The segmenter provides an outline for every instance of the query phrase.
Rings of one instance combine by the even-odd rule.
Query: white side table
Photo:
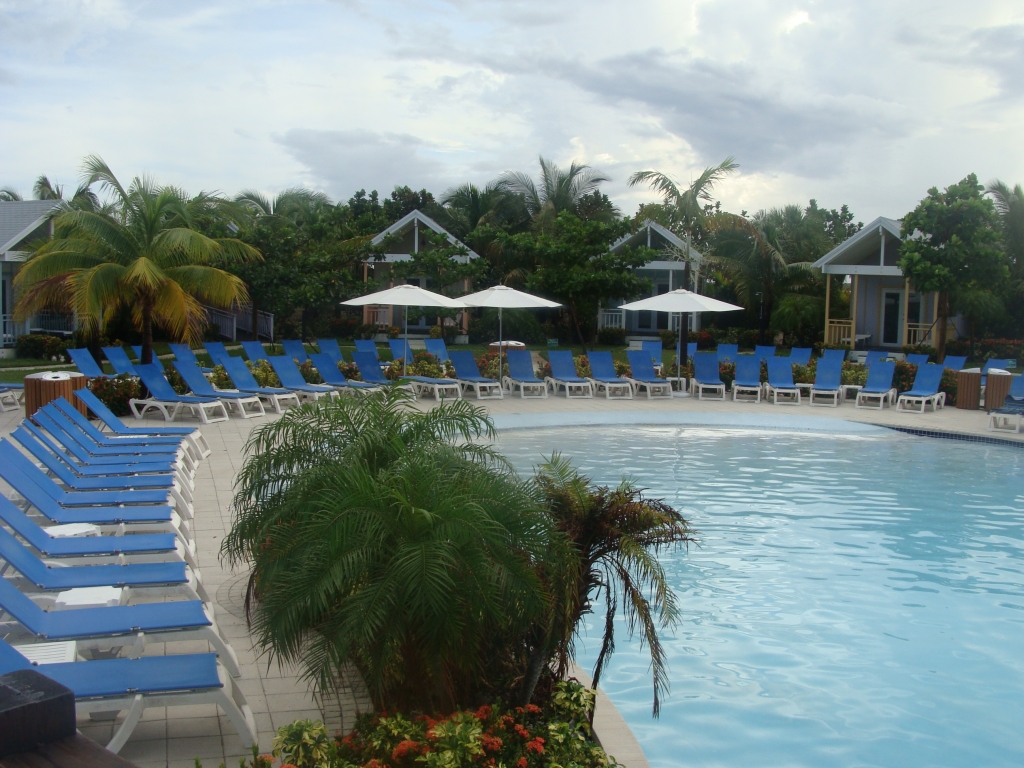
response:
[[[50,642],[16,646],[16,650],[33,664],[41,665],[45,664],[75,662],[77,658],[77,645],[75,641],[66,642]]]
[[[88,587],[74,589],[58,593],[55,603],[56,609],[106,607],[122,605],[123,589],[118,587]]]

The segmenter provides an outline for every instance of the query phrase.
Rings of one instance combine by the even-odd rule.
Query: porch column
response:
[[[855,274],[853,276],[851,311],[851,328],[849,344],[851,350],[855,349],[856,339],[857,313],[858,289],[859,275]]]
[[[826,346],[829,342],[829,336],[830,300],[831,274],[825,273],[826,285],[825,308],[825,329],[824,342]]]
[[[903,344],[905,345],[909,344],[909,301],[910,285],[909,278],[905,278],[905,282],[903,322]]]

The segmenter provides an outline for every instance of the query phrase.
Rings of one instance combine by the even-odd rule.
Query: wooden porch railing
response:
[[[827,322],[827,330],[825,342],[828,345],[848,345],[851,337],[853,320],[835,320],[829,319]]]
[[[378,307],[369,309],[368,315],[369,319],[369,323],[382,327],[391,326],[391,307]]]
[[[904,343],[911,346],[922,344],[933,344],[932,333],[935,322],[929,324],[915,323],[908,323],[906,327],[906,331]]]

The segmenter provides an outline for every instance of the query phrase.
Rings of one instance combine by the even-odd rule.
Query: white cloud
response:
[[[466,180],[483,182],[508,168],[535,171],[539,153],[562,163],[588,161],[612,178],[606,189],[627,212],[650,194],[624,185],[631,172],[652,166],[683,179],[733,154],[743,170],[720,189],[726,206],[750,209],[816,198],[831,207],[848,201],[859,218],[903,214],[933,185],[944,186],[975,170],[982,179],[1024,180],[1017,127],[1024,116],[1024,11],[1007,0],[980,0],[969,5],[914,0],[894,6],[877,0],[824,4],[800,0],[644,0],[626,5],[608,0],[555,3],[538,0],[457,0],[427,4],[405,0],[183,1],[172,4],[55,0],[28,3],[0,0],[0,141],[6,149],[0,182],[27,191],[38,174],[73,183],[81,157],[96,151],[125,177],[144,172],[191,189],[279,189],[311,185],[343,200],[362,187],[386,193],[398,183],[435,191]]]

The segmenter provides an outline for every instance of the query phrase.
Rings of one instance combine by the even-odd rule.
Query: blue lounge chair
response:
[[[204,348],[208,356],[210,356],[214,365],[223,365],[224,359],[231,356],[222,342],[213,342],[209,341],[204,343]]]
[[[0,520],[44,557],[53,558],[67,558],[71,561],[95,562],[102,557],[122,557],[139,556],[173,558],[179,553],[191,567],[195,568],[194,551],[190,548],[186,548],[170,533],[140,533],[129,536],[99,535],[99,527],[91,524],[78,523],[66,525],[54,525],[42,528],[4,496],[0,495]]]
[[[938,365],[926,364],[918,367],[912,389],[899,395],[896,405],[896,410],[923,414],[927,406],[931,405],[933,412],[945,405],[945,393],[938,390],[945,370],[944,366]]]
[[[503,399],[503,392],[499,381],[481,375],[475,359],[470,351],[450,351],[450,360],[455,369],[456,378],[463,390],[463,396],[469,390],[473,391],[478,399]]]
[[[655,371],[660,370],[663,366],[663,345],[661,341],[641,341],[641,347],[642,351],[646,352],[650,355]]]
[[[85,348],[69,348],[66,351],[72,361],[76,366],[80,372],[88,378],[111,378],[113,375],[104,373],[101,367],[96,361],[89,350]]]
[[[809,348],[791,348],[789,358],[790,363],[793,365],[807,366],[809,364],[813,349]]]
[[[204,373],[209,373],[213,369],[202,366],[199,360],[191,348],[187,344],[179,343],[173,343],[168,345],[177,360],[193,364],[197,367]]]
[[[378,349],[376,344],[373,340],[365,339],[358,339],[353,341],[357,352],[369,353],[372,354],[379,364],[380,361]]]
[[[387,379],[383,373],[378,360],[372,353],[364,351],[356,350],[352,355],[353,361],[357,367],[364,382],[379,386],[399,386],[411,391],[410,385],[403,385],[396,381]]]
[[[864,365],[870,368],[874,363],[887,360],[889,354],[887,351],[873,350],[866,353]]]
[[[457,380],[448,378],[438,378],[414,375],[403,375],[398,387],[411,391],[417,395],[432,395],[439,401],[447,397],[462,398],[462,387]],[[365,372],[370,369],[370,353],[359,353],[361,362],[356,362],[365,381],[379,385],[384,384],[393,385],[397,383],[387,379],[382,373],[384,366],[378,366],[378,370],[370,374],[370,379]],[[393,354],[399,355],[394,359],[401,359],[402,351],[402,340],[390,340],[390,344]],[[406,350],[410,357],[406,361],[407,365],[412,363],[412,349],[406,346]]]
[[[234,678],[240,675],[236,655],[221,635],[210,614],[201,601],[196,600],[45,611],[5,579],[0,579],[0,607],[33,636],[41,640],[77,640],[80,647],[139,647],[140,633],[145,633],[145,643],[205,640],[213,646]]]
[[[815,381],[809,392],[809,406],[824,406],[837,407],[843,401],[843,391],[841,385],[842,359],[834,357],[830,359],[823,357],[817,361]],[[816,400],[827,400],[832,402],[816,402]]]
[[[135,357],[136,361],[141,361],[142,355],[142,345],[131,345],[131,349]],[[156,356],[154,351],[154,353],[154,359]]]
[[[738,344],[719,344],[717,348],[717,353],[718,362],[721,363],[728,361],[735,362],[738,356]],[[688,353],[692,358],[697,354],[695,346],[693,353]]]
[[[835,359],[842,363],[845,359],[846,353],[846,349],[823,349],[822,351],[821,360],[830,360]]]
[[[589,380],[578,376],[571,351],[563,350],[551,350],[547,353],[552,375],[546,378],[546,382],[557,393],[559,387],[563,387],[567,398],[592,398],[594,393],[593,386]]]
[[[961,371],[966,363],[967,357],[965,356],[958,356],[946,355],[942,364],[945,368],[957,371]]]
[[[607,399],[633,399],[633,383],[628,379],[619,377],[615,372],[613,359],[609,351],[593,351],[586,354],[591,368],[591,380],[595,388],[595,392],[599,395],[603,388]],[[650,356],[645,352],[641,352],[642,356],[646,359]]]
[[[427,352],[437,358],[442,363],[449,361],[449,353],[444,339],[439,339],[427,338],[424,343]]]
[[[413,352],[410,345],[406,339],[389,339],[388,343],[390,348],[393,360],[404,359],[407,365],[411,365],[414,360]]]
[[[897,392],[892,385],[895,369],[895,363],[891,361],[877,361],[869,367],[867,382],[857,393],[856,408],[876,408],[880,410],[886,405],[891,405],[895,403]],[[877,405],[869,405],[869,401],[877,401]]]
[[[705,390],[721,395],[707,399],[725,400],[725,385],[720,378],[719,368],[720,362],[717,353],[698,353],[693,356],[694,366],[694,376],[691,382],[691,394],[695,391],[700,400],[704,399]]]
[[[221,360],[226,372],[235,386],[240,392],[254,394],[273,407],[276,413],[281,413],[284,405],[291,403],[297,406],[300,402],[298,394],[288,389],[271,387],[262,387],[254,378],[245,361],[239,357],[229,357]]]
[[[63,662],[34,665],[14,647],[0,639],[0,675],[31,669],[70,689],[76,698],[76,713],[83,715],[95,712],[126,711],[126,716],[105,749],[116,754],[128,740],[147,706],[165,707],[183,705],[192,706],[209,703],[220,706],[231,721],[246,749],[256,742],[256,726],[253,714],[241,691],[230,677],[223,673],[214,654],[196,654],[105,659],[77,662]]]
[[[298,394],[300,398],[309,401],[314,401],[324,397],[333,397],[337,395],[337,388],[323,385],[308,384],[297,367],[293,359],[285,355],[267,357],[270,363],[282,384],[282,386]]]
[[[217,390],[203,374],[201,370],[196,364],[175,360],[173,364],[175,368],[180,374],[193,395],[200,397],[216,398],[222,402],[229,411],[233,406],[242,418],[248,418],[265,415],[263,404],[258,395],[251,393],[244,393],[237,390]]]
[[[123,448],[129,452],[133,446],[146,446],[150,449],[161,447],[167,452],[184,449],[191,455],[196,463],[204,456],[200,451],[195,450],[187,435],[181,436],[160,434],[110,435],[102,432],[94,426],[76,409],[68,401],[61,397],[40,409],[46,411],[51,408],[55,409],[83,433],[83,437],[98,445],[115,448]]]
[[[928,364],[929,355],[925,354],[908,354],[906,357],[906,362],[914,365],[920,368],[920,367]]]
[[[776,355],[777,350],[775,346],[763,345],[756,345],[753,355],[760,361],[766,361]]]
[[[1016,375],[1011,383],[1007,398],[1002,407],[989,411],[989,429],[993,431],[1014,431],[1020,434],[1024,417],[1024,375]],[[1016,425],[1011,424],[1015,418]]]
[[[792,364],[788,358],[772,356],[767,359],[768,379],[766,386],[766,398],[770,397],[773,405],[780,404],[780,396],[782,397],[781,404],[801,405],[801,390],[793,381]]]
[[[241,344],[242,349],[249,360],[254,362],[258,360],[267,360],[268,356],[262,344],[258,341],[243,341]]]
[[[548,397],[548,388],[546,382],[536,377],[530,351],[522,349],[510,349],[505,352],[509,368],[509,375],[503,378],[503,382],[513,394],[518,387],[521,398],[535,397],[544,398]],[[536,394],[528,394],[529,391]]]
[[[138,375],[134,365],[122,347],[101,347],[109,362],[117,374],[126,374],[134,376]]]
[[[364,391],[378,389],[375,385],[365,382],[348,380],[341,372],[335,359],[327,353],[314,353],[309,356],[312,363],[326,384],[333,387]]]
[[[301,340],[283,340],[281,342],[283,349],[285,355],[290,357],[300,363],[305,362],[308,358],[305,346]]]
[[[631,370],[630,382],[637,393],[643,387],[649,400],[653,397],[661,397],[672,398],[671,383],[665,379],[659,378],[656,374],[655,368],[647,350],[627,350],[627,357]],[[592,372],[594,363],[591,358]]]
[[[732,384],[733,401],[738,402],[740,395],[754,395],[754,402],[760,402],[763,390],[761,379],[761,362],[751,355],[739,355],[735,363],[735,378]]]
[[[687,355],[691,357],[697,353],[697,342],[687,342]],[[677,344],[677,355],[679,351],[679,346]]]
[[[210,447],[199,430],[192,427],[165,427],[156,426],[131,428],[127,426],[95,395],[87,389],[75,390],[75,397],[81,402],[86,405],[91,413],[118,438],[159,437],[178,436],[182,439],[189,442],[199,455],[204,458],[210,454]]]
[[[343,356],[338,343],[336,339],[331,338],[329,339],[317,339],[317,344],[320,354],[325,354],[330,356],[336,364],[343,362]]]
[[[95,439],[81,429],[56,407],[48,404],[37,411],[32,417],[35,422],[47,430],[60,445],[70,451],[75,447],[80,448],[89,457],[118,457],[109,463],[141,463],[155,461],[162,462],[179,463],[191,471],[196,463],[186,455],[182,444],[149,444],[144,442],[122,441],[112,438],[107,438],[100,433],[100,440]]]
[[[149,408],[154,408],[164,416],[165,421],[173,421],[183,409],[195,414],[205,424],[228,420],[227,408],[220,399],[197,397],[177,394],[164,376],[162,365],[158,364],[141,365],[136,366],[137,374],[150,393],[150,397],[141,399],[131,398],[128,405],[136,419],[142,419]]]

